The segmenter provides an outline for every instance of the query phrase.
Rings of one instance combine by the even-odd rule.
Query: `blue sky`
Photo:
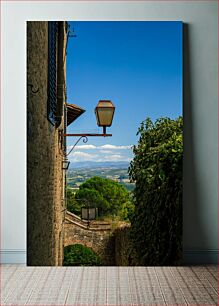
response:
[[[154,120],[160,117],[176,118],[182,114],[182,22],[127,22],[121,21],[117,22],[95,21],[81,22],[69,22],[71,28],[77,36],[76,38],[69,38],[67,52],[67,91],[68,103],[72,103],[84,108],[86,112],[68,127],[68,133],[102,133],[102,129],[97,127],[95,118],[94,109],[99,100],[103,99],[112,100],[116,107],[115,115],[112,126],[106,129],[108,133],[112,133],[113,137],[90,137],[86,145],[81,142],[69,157],[69,161],[130,161],[132,157],[131,145],[137,144],[138,138],[136,134],[140,124],[147,116]],[[69,149],[77,138],[68,138]]]

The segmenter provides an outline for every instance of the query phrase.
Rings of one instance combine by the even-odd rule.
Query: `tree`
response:
[[[67,210],[77,215],[79,215],[81,212],[81,205],[76,201],[75,196],[71,189],[67,187]]]
[[[136,135],[140,135],[138,145],[133,147],[134,158],[129,167],[129,175],[131,180],[136,183],[133,195],[135,210],[131,222],[131,228],[132,236],[135,241],[137,252],[138,250],[140,264],[145,265],[160,265],[177,264],[181,256],[182,246],[182,168],[183,146],[182,136],[183,122],[182,117],[175,120],[167,118],[159,118],[154,124],[149,117],[142,123]]]
[[[76,200],[83,204],[83,205],[87,203],[91,206],[97,207],[98,209],[99,216],[111,216],[118,215],[120,210],[122,209],[123,205],[129,201],[129,192],[122,186],[116,182],[109,179],[98,177],[93,177],[80,185],[79,189],[75,195]]]

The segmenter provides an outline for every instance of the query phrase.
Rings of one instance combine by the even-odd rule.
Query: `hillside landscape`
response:
[[[72,191],[77,191],[80,185],[88,179],[92,177],[96,176],[113,180],[124,186],[128,191],[133,191],[135,184],[130,182],[128,174],[128,169],[129,163],[113,163],[85,162],[82,163],[76,163],[72,165],[68,171],[67,176],[67,181],[68,187],[72,189]]]

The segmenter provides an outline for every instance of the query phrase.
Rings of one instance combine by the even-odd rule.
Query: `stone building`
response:
[[[65,171],[63,168],[63,162],[65,159],[65,152],[66,148],[64,139],[62,135],[66,130],[66,126],[76,119],[84,111],[76,106],[67,104],[66,99],[66,55],[68,30],[68,23],[51,21],[47,22],[40,22],[27,22],[27,265],[62,265],[63,257],[64,224],[65,214]]]

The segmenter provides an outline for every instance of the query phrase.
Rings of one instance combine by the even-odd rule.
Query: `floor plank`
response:
[[[52,305],[83,306],[87,305],[106,306],[128,306],[165,305],[169,306],[182,305],[218,305],[218,273],[217,266],[167,267],[27,267],[24,265],[2,265],[0,269],[1,275],[1,305],[13,305],[20,306],[25,305],[32,306],[39,305],[43,306]]]

